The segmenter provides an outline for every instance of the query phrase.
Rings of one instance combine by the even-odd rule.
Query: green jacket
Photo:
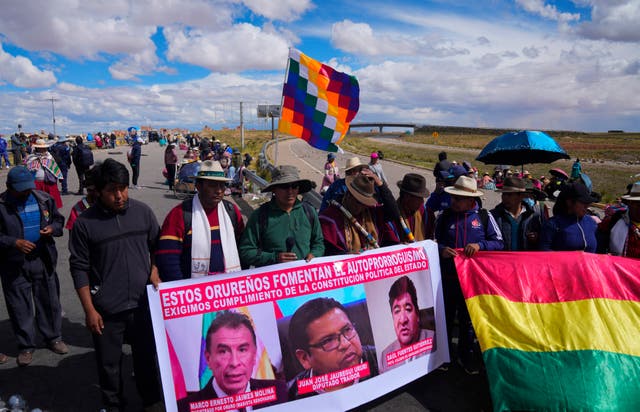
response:
[[[241,263],[243,268],[268,266],[276,263],[277,254],[286,251],[286,239],[290,237],[294,238],[295,242],[292,250],[299,259],[304,259],[310,252],[315,257],[324,256],[324,245],[321,227],[318,219],[317,212],[313,211],[313,222],[311,222],[305,211],[301,202],[297,200],[289,214],[278,207],[273,199],[264,206],[267,210],[266,219],[260,217],[261,213],[259,208],[254,211],[250,217],[240,240],[239,251]]]

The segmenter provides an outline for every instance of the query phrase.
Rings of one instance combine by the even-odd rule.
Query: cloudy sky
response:
[[[358,78],[361,87],[360,110],[355,121],[404,121],[421,124],[500,127],[518,129],[564,129],[602,132],[609,129],[640,130],[640,0],[393,0],[97,0],[0,0],[0,134],[12,133],[20,122],[26,130],[52,130],[52,97],[55,103],[56,133],[83,133],[139,125],[192,128],[234,126],[239,123],[239,102],[244,102],[247,127],[266,127],[265,121],[256,119],[255,104],[279,104],[289,46]]]

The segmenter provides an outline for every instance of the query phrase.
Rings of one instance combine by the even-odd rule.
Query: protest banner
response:
[[[407,245],[376,249],[361,254],[315,258],[309,263],[301,261],[247,270],[230,274],[162,283],[157,291],[149,286],[149,298],[167,411],[196,412],[271,408],[286,411],[347,410],[379,397],[433,370],[449,359],[437,246],[432,240]]]

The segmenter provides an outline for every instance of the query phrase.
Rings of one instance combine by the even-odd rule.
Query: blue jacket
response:
[[[502,235],[492,215],[487,212],[488,216],[487,227],[484,228],[477,204],[472,210],[462,213],[456,213],[448,209],[439,216],[436,225],[436,231],[435,235],[440,249],[447,247],[454,248],[464,248],[467,244],[474,243],[479,243],[481,251],[488,251],[503,250],[504,247]]]
[[[568,251],[583,250],[587,252],[595,253],[597,246],[596,233],[597,225],[594,219],[590,216],[586,215],[580,219],[575,216],[570,216],[558,215],[551,218],[544,223],[541,234],[541,249],[547,251]]]
[[[8,191],[0,194],[0,262],[0,275],[14,272],[23,266],[25,255],[14,246],[17,239],[24,239],[24,228],[15,204],[8,195]],[[49,237],[41,237],[37,245],[42,254],[40,256],[50,271],[55,269],[57,262],[57,250],[55,244],[54,237],[60,237],[63,233],[64,217],[59,213],[51,196],[45,192],[34,190],[32,192],[38,203],[41,217],[40,227],[43,229],[50,224],[53,229],[53,237]]]
[[[7,149],[7,141],[2,137],[0,137],[0,153],[6,153]]]
[[[131,164],[134,165],[139,166],[141,157],[141,144],[137,142],[135,142],[132,147],[132,149],[131,153],[132,157]]]

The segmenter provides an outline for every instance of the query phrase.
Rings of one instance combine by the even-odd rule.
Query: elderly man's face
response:
[[[207,364],[211,370],[218,385],[229,395],[245,392],[253,371],[257,349],[251,332],[245,325],[241,325],[236,328],[222,327],[211,335],[210,345],[205,353],[205,357]]]
[[[363,354],[360,339],[354,326],[346,314],[340,308],[334,308],[307,325],[306,332],[308,337],[309,347],[307,351],[300,349],[296,349],[296,356],[304,368],[313,370],[314,375],[320,375],[344,369],[361,363]]]
[[[401,347],[405,347],[418,341],[420,333],[419,317],[418,310],[413,304],[410,293],[404,293],[396,298],[393,302],[392,308],[392,314],[395,332]]]

